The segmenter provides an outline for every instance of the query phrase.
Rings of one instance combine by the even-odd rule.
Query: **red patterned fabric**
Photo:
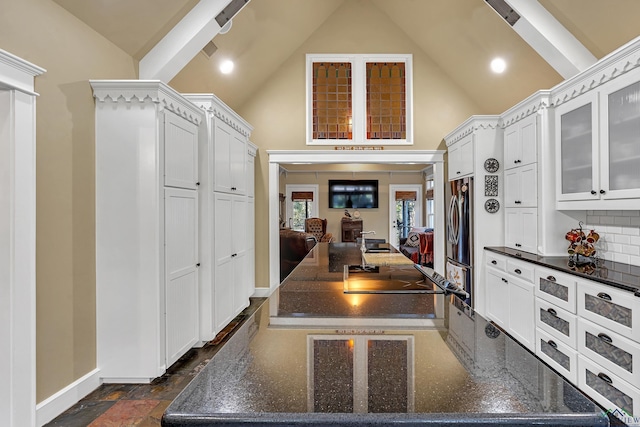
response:
[[[419,234],[420,240],[419,251],[415,252],[411,254],[411,260],[416,264],[424,265],[433,263],[433,232],[428,232]]]

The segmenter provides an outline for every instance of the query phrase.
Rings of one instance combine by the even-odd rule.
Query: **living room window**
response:
[[[333,55],[307,54],[307,145],[396,145],[413,143],[412,108],[412,55],[375,55],[337,54]]]
[[[287,226],[294,230],[301,231],[305,231],[305,219],[318,216],[318,185],[286,185],[287,221]]]

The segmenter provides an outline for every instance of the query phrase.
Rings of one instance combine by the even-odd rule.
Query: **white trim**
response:
[[[269,157],[269,259],[270,282],[269,287],[271,292],[280,285],[279,240],[279,172],[281,163],[334,164],[351,164],[355,163],[376,164],[433,164],[434,183],[435,187],[434,194],[436,206],[436,228],[438,235],[443,236],[445,232],[444,221],[444,150],[355,150],[351,151],[331,150],[266,150]],[[444,263],[445,255],[444,238],[438,238],[434,244],[434,269],[444,275]],[[443,299],[439,297],[436,307],[436,314],[440,313],[439,309],[440,305],[444,307]]]
[[[417,195],[416,204],[415,227],[421,227],[426,225],[423,214],[426,210],[426,203],[423,197],[423,184],[390,184],[389,187],[389,234],[389,243],[397,247],[399,243],[394,236],[398,234],[397,226],[391,224],[395,222],[396,204],[395,193],[398,191],[416,191]]]
[[[36,421],[36,250],[36,99],[34,91],[34,78],[46,71],[0,49],[0,169],[8,172],[0,175],[0,235],[7,237],[0,240],[0,341],[3,347],[0,358],[0,425],[10,427],[34,426]]]
[[[100,370],[97,368],[57,392],[40,403],[36,407],[36,420],[37,426],[43,426],[74,405],[83,398],[96,389],[101,385],[100,374]]]
[[[419,328],[427,330],[444,330],[444,318],[347,318],[299,317],[281,317],[271,315],[269,323],[269,328],[284,327],[290,328],[294,326],[306,328],[341,328],[366,328],[379,329],[384,328],[405,329],[403,328],[412,329]]]

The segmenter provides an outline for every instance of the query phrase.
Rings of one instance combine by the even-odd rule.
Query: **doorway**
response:
[[[303,150],[296,151],[284,150],[267,150],[269,166],[268,186],[269,192],[269,288],[256,289],[256,296],[268,296],[280,285],[279,260],[279,244],[280,180],[281,164],[379,164],[410,164],[433,165],[435,220],[434,235],[441,236],[445,235],[444,193],[445,189],[444,160],[444,150]],[[444,275],[445,261],[445,249],[444,240],[439,238],[434,241],[434,270]]]
[[[411,228],[423,225],[422,206],[422,185],[389,185],[389,240],[390,244],[397,248],[402,238],[406,238]]]

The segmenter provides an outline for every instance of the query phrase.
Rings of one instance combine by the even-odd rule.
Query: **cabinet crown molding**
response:
[[[501,124],[503,128],[507,127],[524,119],[529,116],[537,113],[550,107],[551,103],[551,90],[540,90],[530,96],[503,113],[501,116]]]
[[[552,95],[552,105],[557,106],[581,95],[597,88],[605,83],[629,72],[640,66],[640,36],[600,60],[595,64],[586,70],[568,79],[551,89]]]
[[[471,134],[478,130],[494,130],[500,127],[500,116],[496,115],[473,115],[450,133],[444,137],[447,146],[450,146],[459,140],[470,134]]]
[[[227,124],[247,138],[250,137],[253,127],[214,94],[184,94],[184,96],[197,106],[211,115]]]
[[[135,102],[144,103],[146,102],[158,104],[161,109],[166,109],[195,124],[199,125],[203,118],[203,112],[198,107],[176,91],[161,81],[151,80],[90,80],[94,96],[97,102],[130,103]]]

